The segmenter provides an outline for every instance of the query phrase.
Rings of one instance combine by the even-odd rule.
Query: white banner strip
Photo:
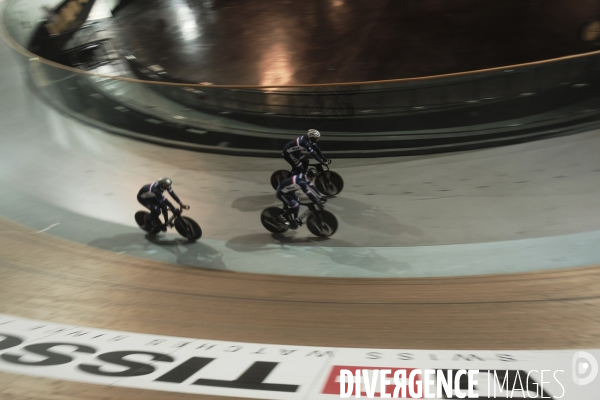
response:
[[[600,380],[597,376],[600,350],[510,351],[453,351],[332,348],[245,343],[152,335],[95,329],[19,318],[0,314],[0,371],[11,373],[98,384],[176,392],[250,398],[277,399],[340,399],[340,390],[355,399],[359,389],[362,397],[373,394],[375,398],[394,394],[393,374],[398,371],[414,375],[405,390],[407,398],[460,398],[455,395],[435,397],[426,397],[429,392],[437,396],[435,376],[456,377],[454,390],[466,395],[470,384],[473,397],[502,399],[531,398],[597,400],[600,392]],[[340,372],[347,369],[356,381],[356,370],[362,371],[362,381],[340,388]],[[456,378],[458,370],[466,370],[464,375]],[[385,371],[389,386],[381,378]],[[429,385],[425,384],[432,376],[434,380]],[[467,380],[469,370],[474,378]]]

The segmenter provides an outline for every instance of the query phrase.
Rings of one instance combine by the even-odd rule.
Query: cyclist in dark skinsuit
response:
[[[168,213],[167,206],[168,206],[174,214],[179,212],[168,199],[164,196],[163,192],[166,190],[175,201],[183,208],[187,208],[189,206],[184,205],[171,187],[172,183],[171,179],[167,178],[162,178],[157,181],[143,186],[138,193],[137,198],[140,203],[150,210],[150,216],[160,224],[162,232],[167,230]],[[165,222],[163,225],[159,218],[161,211],[164,217]]]
[[[296,224],[290,224],[290,229],[295,229],[302,224],[298,219],[300,200],[295,192],[300,189],[309,197],[312,202],[318,205],[324,205],[327,200],[319,192],[312,182],[312,181],[317,174],[317,170],[310,168],[306,174],[301,173],[290,177],[281,182],[276,191],[276,197],[283,202],[287,209],[277,217],[278,222],[285,223],[287,217],[293,214],[293,221]]]
[[[320,132],[314,129],[309,129],[307,133],[287,143],[282,152],[282,157],[292,166],[292,174],[294,175],[307,172],[309,161],[307,157],[302,152],[302,150],[306,150],[310,155],[323,165],[331,163],[331,160],[326,160],[317,144],[320,137]]]

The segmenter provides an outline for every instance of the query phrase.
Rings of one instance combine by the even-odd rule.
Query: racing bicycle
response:
[[[341,176],[337,173],[330,170],[328,165],[316,164],[309,164],[309,168],[314,168],[319,172],[313,181],[320,193],[330,196],[334,196],[340,193],[344,186],[344,182]],[[293,174],[288,170],[277,170],[272,174],[270,179],[272,187],[276,189],[283,180],[291,176]]]
[[[331,236],[337,231],[338,225],[337,218],[331,212],[324,210],[324,206],[318,206],[312,203],[299,203],[309,208],[298,218],[302,223],[306,225],[310,232],[316,236],[323,237],[327,237]],[[292,216],[288,216],[285,223],[278,221],[277,217],[285,211],[285,208],[275,207],[269,207],[261,212],[261,224],[269,231],[275,233],[282,233],[287,231],[296,224]]]
[[[188,206],[179,208],[178,212],[172,214],[171,218],[167,222],[167,227],[175,227],[178,233],[190,241],[194,241],[198,239],[202,236],[202,231],[198,223],[197,223],[192,219],[186,216],[182,216],[182,210],[191,208]],[[148,211],[138,211],[135,215],[135,219],[140,228],[152,235],[158,234],[161,230],[161,229],[158,219],[153,219]]]

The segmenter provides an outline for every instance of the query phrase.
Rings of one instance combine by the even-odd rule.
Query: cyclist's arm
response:
[[[319,200],[311,190],[306,182],[298,182],[302,190],[309,198],[313,203],[318,204],[319,204]]]
[[[168,192],[173,199],[180,205],[182,205],[182,202],[172,189],[168,189]]]
[[[321,159],[321,160],[325,161],[326,159],[323,154],[321,150],[317,144],[316,143],[312,145],[316,154],[318,154]]]
[[[161,194],[158,196],[157,197],[163,210],[163,212],[166,212],[167,208],[167,205],[174,213],[175,209],[175,208],[173,204],[162,194]]]
[[[305,147],[309,154],[320,163],[322,164],[324,163],[324,159],[320,150],[321,149],[318,149],[318,146],[314,145],[314,146],[308,141]],[[319,151],[315,151],[316,148]]]
[[[320,198],[324,197],[323,196],[318,190],[314,184],[313,182],[307,182],[307,183],[315,194]]]

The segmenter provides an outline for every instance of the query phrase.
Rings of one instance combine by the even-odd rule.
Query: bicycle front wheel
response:
[[[199,225],[192,219],[188,217],[182,216],[174,221],[175,228],[179,234],[186,238],[190,241],[194,241],[198,239],[202,236],[202,231]]]
[[[315,179],[315,184],[318,190],[322,193],[326,195],[334,196],[340,193],[344,186],[344,182],[341,176],[335,172],[331,171],[325,171],[317,175]]]
[[[332,236],[336,232],[338,227],[338,223],[337,219],[334,214],[328,211],[324,210],[318,210],[313,212],[308,216],[306,224],[310,232],[316,236],[323,237],[327,237]]]

